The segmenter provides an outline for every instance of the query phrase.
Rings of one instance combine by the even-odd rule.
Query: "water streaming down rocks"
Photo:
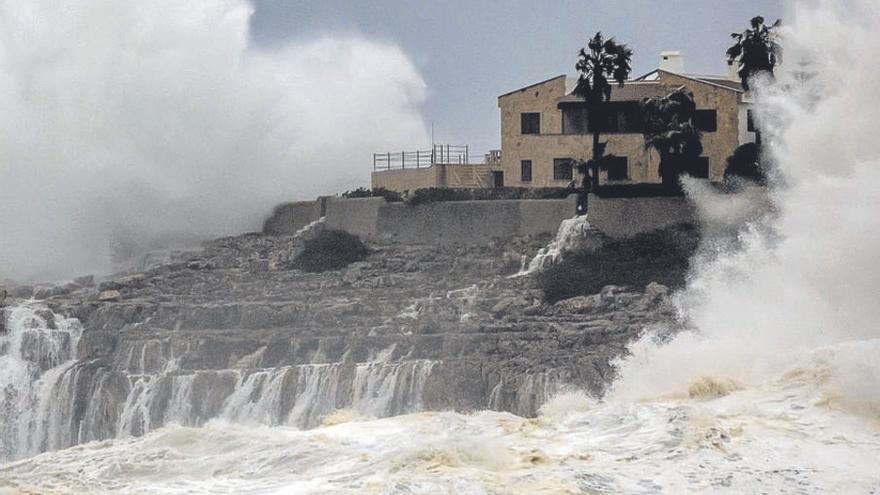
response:
[[[376,242],[368,259],[337,272],[307,274],[289,268],[303,241],[321,230],[320,222],[292,236],[247,235],[213,241],[200,252],[180,254],[142,272],[132,272],[92,287],[74,284],[53,288],[45,303],[14,300],[3,342],[4,366],[15,368],[17,375],[7,373],[2,418],[5,460],[101,439],[139,436],[170,423],[198,427],[215,418],[250,425],[285,425],[311,429],[339,409],[366,417],[383,417],[425,410],[499,410],[529,416],[561,389],[573,386],[599,394],[612,375],[610,363],[647,324],[671,317],[670,307],[655,297],[611,287],[586,311],[576,304],[545,305],[527,277],[507,277],[519,268],[509,260],[537,251],[548,239],[521,239],[485,246],[416,246]]]
[[[526,265],[525,260],[518,275],[524,275],[545,269],[561,261],[566,253],[576,251],[587,251],[597,248],[605,239],[605,235],[590,225],[587,215],[580,215],[562,221],[559,228],[555,239],[546,246],[541,248],[535,256]]]
[[[71,430],[65,403],[58,401],[66,384],[66,373],[74,364],[76,348],[83,329],[79,321],[73,319],[59,318],[44,306],[34,303],[27,303],[5,310],[6,332],[0,336],[0,440],[0,457],[11,458],[22,453],[33,453],[70,444],[76,440],[70,437]]]

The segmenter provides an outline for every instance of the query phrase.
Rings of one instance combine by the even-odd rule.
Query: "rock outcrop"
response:
[[[90,279],[43,291],[48,306],[57,314],[79,318],[83,325],[75,362],[56,373],[55,404],[71,414],[65,423],[35,430],[26,444],[52,449],[90,440],[144,432],[171,421],[195,426],[213,418],[313,427],[336,409],[350,408],[363,415],[384,416],[424,409],[469,411],[488,408],[533,416],[541,404],[562,388],[578,387],[599,395],[614,373],[610,364],[646,326],[663,324],[674,316],[661,286],[651,286],[647,293],[609,286],[599,294],[545,305],[530,276],[511,277],[512,258],[536,253],[548,238],[517,239],[484,246],[423,246],[371,243],[369,258],[338,271],[310,274],[290,269],[292,257],[301,247],[302,237],[251,234],[212,241],[205,249],[137,273],[96,283]],[[52,422],[52,411],[33,411],[36,416]]]

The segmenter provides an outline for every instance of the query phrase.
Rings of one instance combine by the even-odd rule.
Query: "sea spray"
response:
[[[755,386],[795,367],[808,366],[821,349],[838,349],[827,356],[842,370],[859,357],[858,346],[872,347],[880,319],[876,298],[880,267],[875,260],[880,248],[880,142],[876,138],[880,110],[874,103],[880,94],[880,66],[864,63],[862,56],[880,49],[880,38],[865,19],[877,19],[880,13],[878,5],[862,1],[856,9],[867,16],[856,20],[843,9],[825,2],[817,11],[800,6],[785,33],[787,60],[806,60],[819,79],[813,87],[823,90],[808,101],[789,90],[801,65],[790,63],[777,70],[777,81],[757,86],[756,105],[776,178],[770,196],[774,212],[750,220],[740,232],[737,246],[698,262],[689,286],[678,298],[695,332],[686,332],[669,344],[660,347],[644,341],[632,346],[632,357],[622,362],[614,396],[619,399],[651,396],[687,391],[689,384],[705,375]],[[861,378],[880,386],[880,368],[862,367]],[[724,200],[697,195],[696,203]],[[838,392],[858,402],[847,390]],[[704,205],[702,211],[710,211],[717,206]]]
[[[747,220],[735,243],[725,244],[721,252],[701,260],[679,302],[695,328],[662,346],[647,338],[634,344],[613,393],[600,403],[574,396],[549,403],[540,419],[527,419],[504,413],[420,413],[373,421],[346,422],[304,432],[285,427],[257,427],[213,421],[198,429],[170,425],[138,438],[87,444],[0,467],[0,482],[25,491],[114,491],[118,493],[462,493],[872,493],[880,484],[876,463],[880,450],[877,422],[877,306],[878,200],[880,141],[876,139],[878,68],[870,62],[880,43],[870,24],[880,18],[880,5],[867,1],[852,5],[858,16],[826,3],[819,11],[799,10],[786,34],[787,60],[797,60],[798,50],[811,56],[821,73],[817,101],[802,105],[794,91],[779,95],[768,89],[758,101],[758,113],[777,112],[783,127],[765,129],[779,176],[771,198],[776,212]],[[777,84],[786,84],[788,69],[782,70]],[[697,203],[725,199],[706,196]]]
[[[266,46],[254,42],[251,35],[252,2],[246,0],[192,1],[157,0],[144,3],[81,0],[61,8],[52,0],[36,0],[0,4],[4,35],[0,40],[0,174],[0,278],[59,280],[87,273],[106,273],[146,252],[169,247],[198,245],[201,240],[258,229],[265,213],[281,202],[351,189],[369,181],[369,168],[361,164],[365,150],[396,149],[430,142],[419,108],[426,95],[426,84],[408,55],[393,43],[369,39],[354,33],[298,33],[289,41]]]

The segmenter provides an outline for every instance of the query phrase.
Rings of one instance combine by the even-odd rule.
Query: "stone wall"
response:
[[[565,199],[525,200],[498,200],[439,202],[413,206],[402,203],[386,203],[383,198],[325,198],[325,226],[330,229],[341,229],[366,239],[379,238],[414,244],[481,244],[495,238],[555,233],[561,221],[574,215],[576,200],[573,195]],[[266,220],[264,232],[272,234],[289,234],[314,220],[321,207],[301,202],[284,204],[276,208],[271,217]]]
[[[312,222],[318,219],[326,214],[326,203],[329,198],[325,197],[321,197],[314,201],[305,201],[284,203],[275,207],[272,214],[264,223],[263,228],[263,232],[271,234],[292,234]]]
[[[326,228],[343,230],[367,239],[393,240],[409,244],[483,244],[495,238],[548,234],[555,234],[561,221],[574,215],[577,196],[572,195],[565,199],[455,201],[430,203],[414,206],[403,203],[388,203],[382,198],[323,198],[315,202],[290,203],[279,206],[266,222],[266,233],[284,234],[291,233],[319,217],[323,200]],[[588,210],[590,224],[610,237],[620,238],[678,223],[695,221],[696,215],[692,204],[684,198],[670,197],[626,198],[602,198],[590,194]]]
[[[567,199],[551,200],[512,200],[439,202],[413,206],[402,204],[385,204],[380,209],[376,231],[379,236],[410,244],[483,244],[494,238],[546,234],[555,234],[561,221],[574,215],[576,203],[574,194]]]
[[[366,239],[377,235],[377,225],[379,221],[380,211],[389,205],[380,196],[370,198],[329,198],[327,205],[327,214],[325,220],[325,226],[330,229],[342,230]]]
[[[601,198],[592,194],[588,197],[588,219],[590,224],[607,235],[614,238],[628,237],[643,232],[683,222],[694,222],[696,218],[694,207],[686,198],[680,197],[613,198]]]

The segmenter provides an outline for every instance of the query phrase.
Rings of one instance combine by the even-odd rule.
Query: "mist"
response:
[[[880,144],[875,133],[880,111],[877,104],[880,68],[869,60],[880,47],[875,26],[880,14],[877,2],[861,1],[844,6],[824,1],[819,8],[799,3],[784,31],[785,64],[777,70],[777,83],[758,82],[755,107],[773,168],[773,186],[769,192],[775,213],[748,222],[739,234],[739,247],[697,263],[686,290],[678,295],[681,313],[696,331],[683,333],[670,344],[658,347],[648,338],[633,346],[632,357],[621,363],[621,378],[614,386],[619,397],[646,397],[686,391],[689,383],[702,377],[718,377],[749,385],[762,384],[794,369],[821,377],[828,394],[856,409],[880,410],[876,362],[868,359],[879,347],[877,285],[880,276],[877,255],[880,250],[880,189]],[[704,214],[718,209],[704,203],[719,200],[704,194],[692,195]],[[736,217],[741,205],[727,201],[724,206]]]
[[[89,0],[67,4],[38,0],[0,3],[0,177],[0,280],[58,280],[88,273],[106,273],[114,268],[114,262],[150,249],[187,244],[222,235],[260,229],[261,221],[278,202],[311,198],[369,184],[370,152],[387,149],[400,149],[429,142],[419,107],[426,97],[426,85],[410,58],[397,46],[351,34],[327,34],[266,49],[252,44],[248,26],[253,6],[242,0],[125,2]]]

